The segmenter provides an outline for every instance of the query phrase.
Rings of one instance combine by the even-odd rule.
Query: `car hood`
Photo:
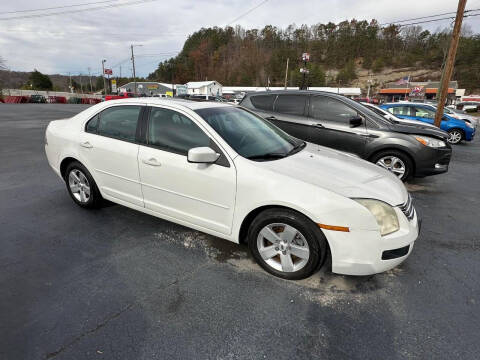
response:
[[[436,127],[429,124],[424,125],[415,123],[407,123],[404,122],[396,124],[390,124],[389,127],[392,130],[401,133],[410,134],[425,135],[438,138],[445,140],[448,139],[448,133]]]
[[[407,190],[401,181],[394,175],[376,165],[349,154],[309,143],[305,149],[298,153],[278,160],[272,161],[258,162],[259,166],[281,174],[328,190],[343,196],[353,198],[369,198],[381,200],[393,206],[399,205],[405,202],[407,198]]]

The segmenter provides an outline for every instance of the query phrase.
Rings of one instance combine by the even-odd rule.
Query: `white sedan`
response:
[[[395,176],[374,164],[340,152],[301,141],[288,135],[267,121],[242,108],[220,103],[167,100],[151,98],[133,98],[97,104],[69,119],[52,121],[46,129],[45,148],[49,164],[64,182],[73,202],[84,208],[98,207],[104,199],[237,243],[246,242],[259,265],[272,274],[287,279],[301,279],[309,276],[330,257],[333,272],[354,275],[367,275],[391,269],[405,260],[411,252],[418,233],[417,216],[409,195],[401,181]]]

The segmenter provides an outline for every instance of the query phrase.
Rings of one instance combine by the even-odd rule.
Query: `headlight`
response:
[[[474,128],[474,125],[468,120],[464,120],[465,123],[468,127],[473,128]]]
[[[446,143],[444,141],[434,138],[423,136],[418,136],[418,135],[414,137],[416,140],[424,145],[429,147],[436,148],[445,147],[446,145]]]
[[[382,236],[392,233],[399,230],[399,225],[397,216],[394,209],[389,205],[381,201],[372,199],[353,199],[368,209],[372,214],[375,218],[380,228],[380,232]]]

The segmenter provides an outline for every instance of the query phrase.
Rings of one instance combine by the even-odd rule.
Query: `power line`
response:
[[[23,10],[19,10],[6,12],[0,12],[0,15],[18,13],[32,12],[59,9],[65,8],[76,7],[91,5],[98,4],[114,2],[118,2],[118,0],[106,0],[104,1],[99,1],[95,2],[83,3],[68,5],[52,7]]]
[[[456,14],[456,11],[452,12],[448,12],[434,15],[420,17],[407,19],[403,20],[399,20],[381,24],[379,25],[381,26],[393,24],[398,24],[404,22],[431,18],[441,16],[452,14]],[[476,11],[479,11],[480,9],[468,9],[470,10],[465,10],[464,14],[465,13]],[[453,17],[449,17],[445,18],[427,21],[425,22],[430,22],[438,20],[449,19]],[[400,26],[405,26],[409,24],[404,24],[406,25],[402,25]]]
[[[258,4],[245,12],[234,19],[225,26],[228,26],[242,18],[258,8],[267,2],[269,0],[264,0]]]
[[[451,17],[447,17],[430,20],[405,24],[400,24],[401,27],[415,25],[427,23],[443,20],[448,20],[455,19],[455,16]],[[466,18],[469,17],[480,16],[480,14],[473,14],[471,15],[465,15],[462,17]]]
[[[131,1],[118,4],[112,4],[94,7],[91,7],[83,9],[70,10],[48,13],[35,14],[16,16],[14,17],[0,18],[0,21],[4,21],[21,19],[38,18],[58,15],[69,14],[73,14],[90,11],[99,10],[110,8],[114,8],[133,5],[142,4],[153,2],[159,0],[138,0],[134,1]]]

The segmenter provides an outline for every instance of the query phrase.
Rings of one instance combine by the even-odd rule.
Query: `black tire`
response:
[[[102,203],[103,199],[93,178],[90,173],[81,163],[77,161],[73,161],[67,166],[64,177],[68,193],[76,204],[83,208],[91,209],[100,207]],[[79,201],[74,194],[69,184],[69,177],[72,172],[79,171],[86,177],[90,189],[90,193],[87,201],[83,202]]]
[[[413,176],[414,172],[414,166],[413,162],[409,156],[401,151],[395,150],[388,150],[382,151],[374,155],[370,160],[375,164],[379,166],[385,167],[377,164],[381,159],[391,157],[395,157],[399,159],[403,162],[405,168],[405,172],[403,174],[399,179],[404,182]],[[386,169],[388,170],[393,172],[392,170]]]
[[[460,143],[464,140],[465,136],[464,132],[460,129],[455,128],[447,131],[449,135],[448,142],[453,145],[459,144]]]
[[[287,209],[276,208],[278,209],[269,209],[262,212],[254,219],[249,228],[248,233],[248,244],[253,257],[260,266],[269,273],[281,278],[292,280],[298,280],[306,278],[313,274],[325,261],[327,254],[327,240],[322,232],[315,223],[305,216],[297,212]],[[257,238],[261,230],[268,225],[280,223],[292,226],[302,234],[308,245],[309,254],[306,264],[298,270],[289,272],[278,270],[268,264],[261,256],[257,244]],[[297,261],[302,259],[294,257]],[[280,258],[280,254],[276,255]]]

